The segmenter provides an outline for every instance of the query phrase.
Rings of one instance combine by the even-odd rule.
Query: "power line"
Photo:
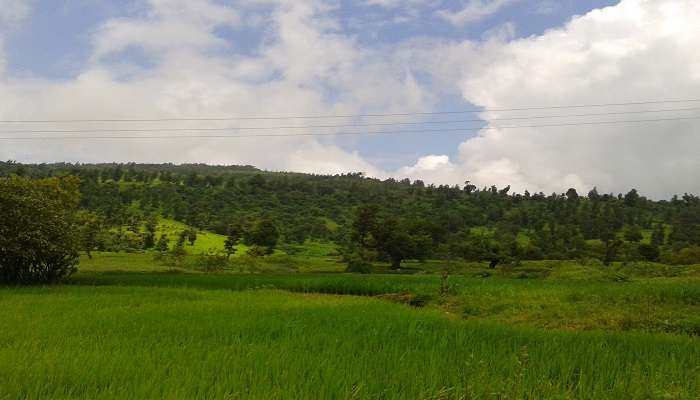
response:
[[[279,137],[324,136],[363,135],[405,134],[422,133],[430,133],[434,134],[445,133],[458,133],[471,132],[483,130],[504,129],[538,128],[607,125],[611,125],[633,123],[646,123],[676,121],[691,120],[699,120],[700,116],[692,117],[666,118],[639,120],[606,121],[590,122],[567,123],[532,125],[506,126],[488,126],[480,128],[429,129],[409,130],[402,130],[371,132],[362,131],[358,132],[309,133],[275,134],[215,135],[172,135],[150,136],[57,136],[35,137],[0,137],[0,140],[8,141],[45,140],[123,139],[171,139],[194,138],[246,138]]]
[[[0,123],[93,123],[154,122],[191,121],[223,121],[246,120],[275,120],[308,119],[353,118],[381,117],[412,116],[441,115],[474,113],[520,111],[566,109],[623,106],[644,105],[671,103],[679,103],[700,102],[700,99],[686,99],[684,100],[664,100],[620,103],[608,103],[569,105],[547,106],[528,106],[516,108],[446,111],[369,114],[345,115],[315,115],[293,116],[244,116],[228,117],[196,118],[192,117],[182,118],[127,119],[71,119],[19,120],[0,120]]]
[[[222,131],[265,130],[296,129],[373,127],[407,125],[427,125],[448,124],[482,122],[488,122],[481,119],[467,119],[465,120],[423,121],[417,122],[398,122],[355,124],[325,125],[311,125],[256,127],[236,127],[214,128],[149,128],[115,129],[87,129],[65,130],[0,130],[0,134],[10,133],[11,134],[22,134],[55,133],[59,134],[98,133],[113,133],[122,132],[126,133],[145,132],[193,132]],[[512,117],[488,119],[488,121],[501,121],[524,120],[602,116],[638,114],[670,112],[691,111],[699,111],[700,107],[695,107],[691,108],[647,110],[612,112],[557,115],[522,117]]]

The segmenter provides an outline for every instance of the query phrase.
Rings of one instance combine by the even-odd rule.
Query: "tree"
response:
[[[651,244],[656,247],[663,246],[665,243],[665,232],[664,225],[660,223],[657,223],[654,227],[652,232],[651,239]]]
[[[659,247],[652,244],[645,243],[641,243],[638,247],[639,254],[644,260],[649,261],[657,261],[660,256],[660,252]]]
[[[155,247],[155,241],[157,226],[157,217],[151,215],[146,221],[145,226],[144,249],[149,249]]]
[[[89,259],[92,259],[92,251],[98,246],[98,236],[102,230],[102,225],[103,223],[101,219],[96,213],[84,210],[81,210],[76,213],[76,221],[78,225],[78,231],[79,245],[81,250],[85,251]]]
[[[197,230],[193,228],[188,230],[187,231],[187,239],[189,243],[190,246],[193,246],[197,239]]]
[[[168,252],[169,248],[169,240],[166,234],[162,234],[158,240],[156,246],[155,244],[155,249],[159,252],[164,253]]]
[[[76,221],[76,214],[79,198],[79,181],[78,177],[55,178],[34,180],[21,177],[0,178],[0,209],[2,213],[0,220],[0,283],[13,284],[54,283],[74,272],[78,261],[78,251],[80,243]]]
[[[232,255],[236,253],[237,249],[236,247],[242,235],[242,228],[238,225],[232,225],[228,230],[228,234],[226,239],[224,243],[224,248],[227,255],[227,260]]]
[[[634,207],[638,204],[640,197],[637,190],[635,189],[631,189],[624,197],[624,204],[628,207]]]
[[[368,236],[372,231],[376,229],[377,221],[377,207],[373,205],[365,205],[356,209],[352,225],[351,238],[354,242],[358,242],[364,248],[367,244]]]
[[[273,221],[268,217],[263,217],[255,223],[252,229],[251,229],[244,234],[244,242],[249,245],[259,246],[265,248],[267,254],[272,254],[276,246],[279,239],[279,232]]]
[[[629,225],[625,228],[624,233],[625,240],[626,240],[630,242],[640,242],[643,238],[643,236],[641,228],[637,225]]]
[[[180,254],[184,255],[187,253],[184,247],[188,235],[187,231],[182,231],[179,235],[176,243],[172,251],[174,253],[172,254],[180,255]]]

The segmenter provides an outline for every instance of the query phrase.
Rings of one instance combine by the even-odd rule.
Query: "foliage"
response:
[[[154,215],[165,221],[176,221],[180,230],[197,229],[197,234],[186,237],[195,252],[211,248],[210,235],[217,234],[218,247],[223,249],[231,220],[241,225],[242,242],[267,247],[269,252],[278,245],[301,244],[308,240],[331,241],[344,246],[352,241],[376,252],[377,260],[389,262],[396,268],[406,259],[430,257],[457,257],[466,260],[487,260],[498,265],[519,260],[597,258],[608,264],[629,259],[633,243],[650,243],[662,253],[679,255],[682,249],[700,244],[700,202],[696,196],[688,194],[658,201],[648,199],[633,189],[625,194],[600,193],[594,188],[585,196],[570,188],[564,193],[513,193],[509,188],[486,187],[479,188],[467,181],[464,186],[428,185],[421,181],[367,178],[357,173],[331,176],[265,172],[249,166],[236,166],[116,164],[61,164],[29,165],[0,162],[0,177],[20,173],[33,177],[73,175],[81,178],[81,207],[99,216],[104,222],[104,230],[125,230],[141,237],[142,247],[151,248],[153,226],[146,221]],[[134,251],[134,238],[125,234],[111,236],[99,233],[96,248]],[[396,227],[390,231],[385,225]]]
[[[81,246],[91,248],[93,243],[93,229],[95,222],[85,222],[89,227],[79,228],[76,218],[76,214],[79,198],[78,186],[80,181],[74,177],[41,179],[37,180],[21,177],[0,178],[0,209],[2,213],[0,220],[0,283],[20,284],[47,283],[57,282],[75,271],[78,260],[78,251]]]
[[[208,273],[216,272],[220,272],[224,270],[229,264],[229,259],[226,254],[214,253],[205,253],[198,256],[196,262],[196,268]]]
[[[265,249],[265,254],[272,254],[279,239],[279,233],[277,227],[271,219],[267,217],[263,217],[254,224],[254,226],[243,234],[243,238],[246,245],[261,247]]]

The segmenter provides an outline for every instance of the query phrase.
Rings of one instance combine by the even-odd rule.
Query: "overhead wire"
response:
[[[106,139],[171,139],[194,138],[251,138],[274,137],[317,136],[367,135],[405,134],[422,133],[430,133],[434,134],[447,133],[471,132],[484,130],[559,127],[610,125],[633,123],[647,123],[694,120],[699,120],[700,116],[693,116],[691,117],[663,118],[635,120],[602,121],[588,122],[564,123],[508,126],[496,126],[490,125],[482,127],[465,128],[433,129],[401,130],[370,132],[366,131],[354,132],[339,132],[319,133],[307,132],[286,134],[282,133],[234,135],[172,135],[150,136],[48,136],[40,137],[32,136],[0,137],[0,140],[6,141],[17,140],[63,140]]]
[[[271,130],[294,129],[343,128],[360,128],[394,126],[409,125],[409,126],[485,122],[482,118],[461,120],[416,121],[404,122],[383,122],[356,124],[312,125],[278,126],[268,126],[220,127],[216,128],[206,127],[184,128],[154,128],[82,129],[24,129],[0,130],[0,134],[71,134],[88,133],[92,134],[99,133],[116,133],[121,132],[128,133],[143,132],[198,132],[221,131]],[[601,116],[674,112],[699,111],[700,107],[686,108],[626,111],[557,115],[547,115],[512,117],[490,118],[487,121],[507,121],[570,118]]]
[[[223,121],[246,120],[274,120],[307,119],[356,118],[407,116],[417,116],[440,115],[475,113],[522,111],[586,108],[664,104],[700,102],[700,99],[671,99],[665,100],[611,103],[540,106],[529,106],[514,108],[475,109],[467,110],[420,112],[360,114],[352,115],[311,115],[289,116],[240,116],[218,117],[184,117],[150,118],[120,118],[98,119],[14,119],[0,120],[1,123],[100,123],[153,122],[186,121]]]

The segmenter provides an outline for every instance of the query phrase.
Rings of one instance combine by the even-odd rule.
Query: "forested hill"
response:
[[[429,251],[433,257],[447,255],[467,258],[481,258],[496,253],[521,259],[559,259],[591,256],[609,260],[632,257],[682,262],[697,256],[700,243],[700,199],[692,194],[659,201],[648,200],[633,189],[624,194],[602,194],[593,189],[587,193],[578,193],[573,189],[562,188],[562,193],[511,193],[508,188],[487,187],[479,188],[466,182],[463,186],[432,186],[419,181],[369,179],[358,173],[332,176],[291,173],[265,172],[251,166],[226,166],[154,164],[51,164],[31,165],[0,161],[0,176],[17,175],[34,178],[73,175],[81,178],[81,206],[100,216],[108,225],[119,226],[139,224],[151,214],[171,218],[195,227],[225,234],[233,223],[248,227],[261,218],[273,220],[284,242],[302,242],[307,239],[327,240],[342,244],[372,232],[372,227],[380,226],[400,232],[413,242],[430,241]]]

